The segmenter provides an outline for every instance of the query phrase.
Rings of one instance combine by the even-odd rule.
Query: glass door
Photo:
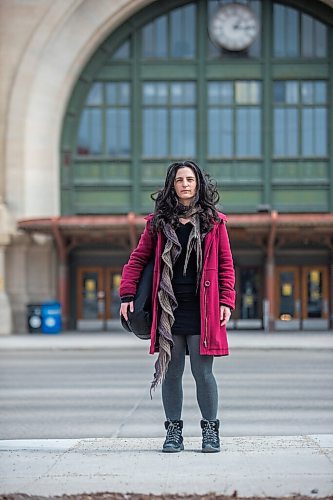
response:
[[[120,304],[121,302],[118,294],[121,278],[121,273],[119,269],[107,268],[106,271],[106,290],[105,288],[106,296],[106,328],[111,329],[116,326],[119,326],[119,316]]]
[[[104,325],[105,303],[104,281],[103,270],[102,268],[87,267],[85,268],[79,268],[77,276],[77,328],[81,330],[102,330]]]
[[[119,316],[120,300],[118,293],[121,277],[121,270],[118,268],[104,267],[79,267],[77,273],[77,330],[90,330],[94,331],[99,330],[113,330],[120,326]]]
[[[316,267],[304,267],[302,270],[302,305],[303,329],[328,329],[328,272],[326,268],[318,266]]]
[[[276,329],[283,330],[291,330],[300,329],[301,325],[301,314],[300,290],[299,267],[277,267],[276,292],[276,319],[275,323]]]
[[[252,329],[262,328],[262,297],[261,292],[262,288],[261,283],[262,281],[259,268],[253,267],[243,267],[239,269],[237,278],[238,286],[238,293],[239,301],[237,313],[236,327],[242,329]]]
[[[276,329],[283,329],[326,330],[329,326],[328,268],[324,266],[304,266],[300,267],[283,267],[277,268],[276,319]]]

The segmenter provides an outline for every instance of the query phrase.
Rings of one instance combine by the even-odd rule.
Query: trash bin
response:
[[[41,311],[42,305],[40,304],[27,304],[27,325],[29,333],[38,333],[42,331],[42,309]]]
[[[54,301],[50,301],[42,304],[42,333],[60,333],[62,328],[61,311],[61,303]]]

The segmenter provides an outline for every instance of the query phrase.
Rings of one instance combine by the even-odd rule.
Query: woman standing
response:
[[[182,433],[183,423],[181,416],[183,399],[182,378],[185,362],[185,353],[189,353],[192,373],[196,382],[197,398],[202,417],[202,452],[220,452],[217,385],[212,370],[214,356],[228,355],[226,325],[235,306],[234,275],[233,262],[226,227],[226,216],[216,210],[215,205],[220,200],[216,187],[207,174],[203,173],[197,164],[191,161],[171,163],[167,172],[164,187],[152,196],[155,202],[155,212],[145,217],[147,223],[137,247],[132,253],[123,270],[120,288],[121,306],[120,312],[127,320],[127,310],[133,311],[133,300],[141,273],[150,259],[154,258],[152,301],[152,320],[150,354],[158,352],[152,389],[162,382],[162,398],[166,418],[165,425],[167,433],[163,448],[164,452],[177,452],[184,449]]]

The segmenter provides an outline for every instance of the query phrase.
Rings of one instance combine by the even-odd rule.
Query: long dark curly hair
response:
[[[151,231],[155,234],[163,229],[165,223],[170,223],[176,229],[179,225],[179,210],[176,209],[181,205],[175,191],[174,186],[174,181],[178,170],[183,167],[189,167],[195,174],[197,184],[196,195],[190,205],[197,208],[200,220],[200,230],[207,232],[213,227],[214,222],[220,223],[220,219],[217,212],[215,205],[219,202],[220,198],[216,185],[216,181],[212,179],[208,173],[203,172],[199,166],[193,161],[186,160],[186,161],[172,163],[168,168],[166,175],[164,187],[161,189],[151,194],[151,198],[155,201],[154,217],[151,222]]]

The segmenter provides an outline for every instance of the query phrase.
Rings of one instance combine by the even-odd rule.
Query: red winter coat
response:
[[[203,258],[203,266],[200,284],[201,339],[200,346],[200,354],[220,356],[229,355],[226,330],[225,326],[220,327],[220,304],[227,305],[233,310],[235,306],[235,296],[234,283],[235,279],[233,263],[227,231],[225,223],[227,219],[225,215],[219,212],[218,213],[222,223],[214,223],[214,227],[207,233],[204,239]],[[145,217],[147,221],[145,229],[136,248],[131,254],[128,262],[123,269],[119,293],[120,297],[135,295],[137,285],[142,271],[154,253],[155,255],[152,294],[152,320],[150,354],[157,352],[157,342],[156,335],[159,312],[159,305],[157,293],[159,288],[161,265],[161,257],[165,241],[165,235],[159,231],[157,240],[149,233],[149,226],[153,213]]]

